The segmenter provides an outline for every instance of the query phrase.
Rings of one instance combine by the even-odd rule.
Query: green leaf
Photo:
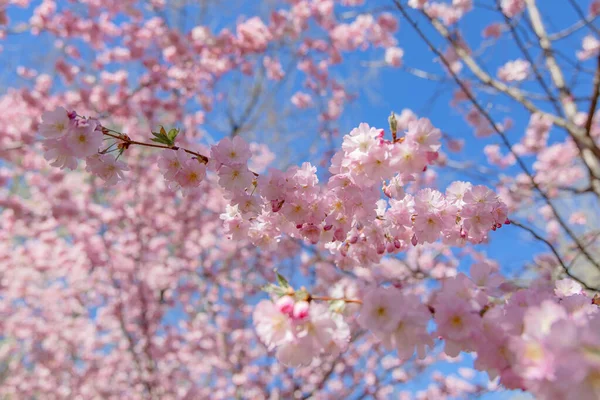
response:
[[[161,126],[160,132],[152,132],[152,135],[156,138],[151,138],[152,141],[170,146],[174,146],[174,141],[179,132],[177,129],[171,129],[167,134],[167,131]]]
[[[286,295],[287,291],[284,289],[276,285],[272,284],[268,284],[264,286],[263,285],[262,290],[272,295],[273,295],[280,297]]]
[[[179,130],[174,128],[168,131],[167,136],[174,144],[174,142],[176,138],[179,133]]]
[[[284,277],[276,271],[277,283],[278,281],[279,286],[286,289],[290,287],[290,285],[286,278]]]

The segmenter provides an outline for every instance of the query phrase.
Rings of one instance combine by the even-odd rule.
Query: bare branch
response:
[[[596,35],[600,36],[600,30],[595,26],[591,23],[595,20],[593,18],[589,20],[587,19],[585,14],[581,8],[577,3],[575,0],[569,0],[569,1],[581,19],[585,24],[588,28],[596,33]]]
[[[593,291],[600,291],[600,288],[596,288],[588,285],[586,282],[574,275],[572,273],[566,265],[562,259],[558,251],[554,245],[546,239],[537,233],[532,229],[520,223],[510,219],[510,223],[530,233],[533,237],[547,245],[558,261],[566,275],[578,282],[587,289]]]
[[[557,32],[553,34],[549,34],[548,37],[550,41],[557,41],[565,38],[576,32],[582,28],[586,26],[593,26],[592,23],[596,20],[597,16],[592,16],[588,17],[584,17],[569,27],[561,31]],[[571,0],[571,4],[573,1]]]
[[[597,64],[596,72],[594,77],[593,86],[593,93],[590,101],[590,105],[586,122],[585,126],[586,136],[591,137],[590,133],[592,128],[593,120],[596,108],[598,103],[598,99],[600,95],[600,55],[599,53]]]
[[[559,104],[550,87],[546,83],[534,60],[519,36],[512,21],[501,11],[499,3],[500,0],[498,0],[498,10],[503,16],[506,22],[517,45],[530,64],[538,82],[548,96],[558,114],[561,114],[561,109]]]
[[[456,53],[469,69],[483,84],[487,85],[508,96],[522,105],[529,111],[533,113],[539,113],[544,115],[551,119],[555,125],[566,129],[570,129],[574,128],[573,124],[561,117],[551,114],[546,113],[539,109],[535,104],[528,100],[525,94],[517,88],[511,87],[491,77],[463,47],[453,39],[453,37],[449,30],[439,21],[430,17],[426,12],[422,12],[432,25],[453,47]],[[398,7],[402,7],[397,0],[394,0]],[[439,51],[439,57],[443,56]]]
[[[554,53],[543,23],[542,18],[536,4],[535,0],[526,0],[526,2],[532,27],[535,33],[538,38],[539,44],[544,54],[547,68],[554,83],[560,94],[560,100],[563,106],[566,116],[569,121],[573,121],[577,112],[576,106],[572,99],[571,93],[566,83],[562,72],[554,56]]]
[[[528,167],[519,155],[514,151],[510,142],[504,132],[500,130],[493,119],[468,89],[465,84],[451,68],[450,64],[443,55],[433,44],[410,16],[401,3],[397,0],[393,0],[398,9],[405,18],[430,49],[430,50],[436,54],[444,64],[455,81],[469,99],[473,105],[482,115],[487,120],[491,127],[500,137],[504,145],[515,158],[519,166],[530,179],[531,184],[542,197],[553,212],[556,220],[563,229],[574,242],[583,255],[600,271],[600,266],[582,244],[568,225],[560,215],[548,196],[541,188],[534,178]],[[441,26],[446,33],[448,40],[453,41],[449,38],[447,29],[437,21],[432,19],[426,15],[429,20],[439,26]],[[599,191],[600,194],[600,187],[596,187]]]

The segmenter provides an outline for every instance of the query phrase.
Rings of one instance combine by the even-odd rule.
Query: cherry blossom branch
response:
[[[598,99],[600,95],[600,53],[597,59],[597,66],[594,78],[593,85],[593,93],[591,99],[588,115],[585,125],[585,130],[588,137],[590,136],[594,116],[598,102]]]
[[[421,12],[429,21],[436,31],[450,43],[457,55],[465,64],[469,69],[482,83],[495,89],[500,92],[505,94],[522,105],[529,111],[533,113],[540,113],[550,118],[556,126],[567,128],[572,125],[569,121],[555,115],[546,113],[539,109],[536,105],[529,101],[523,92],[516,88],[507,85],[491,77],[475,60],[465,49],[455,42],[450,31],[439,21],[429,16],[426,12]],[[398,0],[393,0],[406,18],[411,18]],[[435,48],[434,52],[438,54],[438,57],[443,57],[442,53]],[[415,29],[419,29],[415,23]]]
[[[554,56],[554,52],[547,34],[538,8],[535,0],[526,0],[529,15],[529,19],[543,52],[547,68],[554,84],[560,93],[559,97],[568,121],[572,123],[577,113],[577,107],[572,98],[571,92],[565,82],[564,76]],[[600,193],[600,155],[600,150],[589,136],[587,131],[571,124],[567,130],[574,140],[581,153],[584,162],[590,173],[593,187],[596,193]]]
[[[560,115],[561,109],[559,104],[556,98],[553,94],[551,89],[546,83],[537,66],[531,55],[525,46],[517,32],[513,23],[510,18],[503,13],[500,7],[500,0],[498,0],[498,10],[503,17],[511,32],[511,34],[517,45],[531,66],[535,76],[540,85],[547,94],[555,109]]]
[[[401,3],[397,0],[393,0],[399,10],[405,18],[430,49],[433,52],[439,57],[446,67],[449,73],[462,90],[473,105],[484,117],[488,122],[493,130],[500,136],[501,140],[505,146],[514,157],[520,167],[529,178],[532,185],[542,197],[546,203],[552,210],[558,223],[572,239],[579,249],[592,264],[600,271],[600,266],[580,242],[575,234],[560,215],[548,196],[541,188],[534,178],[528,167],[519,155],[514,151],[510,142],[503,131],[498,128],[494,120],[473,95],[465,84],[452,69],[449,63],[441,52],[433,44],[410,16]],[[439,27],[438,31],[442,30],[449,41],[454,43],[445,27],[440,23],[425,14],[432,24]],[[594,192],[600,196],[600,186],[594,185]],[[467,54],[463,49],[458,46],[454,45],[459,53]],[[482,71],[483,75],[488,75]],[[478,69],[479,67],[475,64]]]
[[[363,304],[362,300],[358,299],[339,298],[335,298],[326,296],[314,296],[310,295],[307,300],[324,301],[342,301],[346,303],[350,303]]]
[[[510,223],[530,233],[533,237],[542,242],[546,244],[554,255],[561,266],[566,275],[573,279],[579,283],[587,289],[593,291],[600,291],[600,288],[597,288],[590,286],[584,281],[573,274],[563,260],[555,246],[545,238],[540,235],[532,229],[516,221],[511,219]]]
[[[535,0],[526,0],[529,15],[529,19],[534,32],[538,38],[539,44],[543,52],[547,68],[554,83],[560,94],[560,99],[564,109],[567,119],[572,122],[577,112],[576,106],[571,97],[571,93],[565,82],[564,76],[554,56],[554,52],[547,34],[540,14],[536,4]]]
[[[102,126],[101,126],[103,134],[110,137],[120,140],[125,144],[125,149],[131,145],[135,145],[147,147],[157,148],[164,149],[177,150],[181,147],[177,146],[172,146],[153,144],[154,143],[141,142],[130,139],[127,135]],[[182,148],[186,153],[196,156],[200,160],[204,163],[208,163],[209,159],[205,156],[201,154],[188,149]],[[110,133],[112,132],[116,134]]]

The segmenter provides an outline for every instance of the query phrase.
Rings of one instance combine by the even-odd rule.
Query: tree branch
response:
[[[594,77],[593,86],[593,91],[592,95],[587,119],[585,125],[585,131],[587,136],[591,138],[591,130],[594,116],[598,102],[598,99],[600,95],[600,53],[597,59],[597,65],[596,72]]]
[[[561,266],[566,275],[578,282],[587,289],[593,291],[600,291],[600,288],[596,288],[588,285],[586,282],[574,275],[572,273],[566,265],[562,259],[558,251],[554,245],[546,239],[538,234],[532,229],[520,223],[510,219],[510,223],[528,232],[535,238],[541,241],[549,247],[551,251],[555,256],[557,260]]]
[[[540,187],[529,170],[527,166],[520,156],[514,151],[505,133],[498,128],[495,122],[492,118],[469,90],[465,84],[451,68],[449,63],[444,56],[433,44],[410,16],[401,3],[397,0],[393,0],[399,10],[405,18],[434,54],[440,58],[457,84],[465,93],[473,105],[484,117],[488,122],[493,130],[500,136],[501,140],[510,153],[514,156],[519,166],[530,179],[531,184],[542,197],[553,212],[556,220],[563,229],[574,242],[583,255],[594,265],[596,269],[600,270],[600,266],[580,242],[577,237],[560,215],[546,193]],[[447,29],[437,21],[432,19],[425,14],[432,24],[442,27],[451,43],[455,43],[449,38]],[[600,186],[598,192],[595,193],[600,193]]]

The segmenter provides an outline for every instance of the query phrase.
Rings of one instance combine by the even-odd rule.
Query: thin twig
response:
[[[585,24],[588,28],[596,33],[596,35],[600,36],[600,30],[595,26],[592,23],[594,19],[589,20],[587,19],[585,14],[581,8],[577,3],[575,0],[569,0],[569,1],[581,19],[581,20],[585,22]]]
[[[586,17],[581,19],[571,26],[553,34],[549,34],[548,37],[550,41],[555,41],[563,39],[578,31],[580,29],[586,26],[590,25],[594,22],[597,16],[595,15],[588,18]]]
[[[358,299],[339,298],[335,298],[326,296],[312,296],[312,294],[309,298],[310,300],[323,301],[343,301],[347,303],[351,303],[362,304],[362,300]]]
[[[535,238],[541,241],[549,247],[551,251],[555,256],[557,260],[566,274],[570,277],[584,286],[586,289],[594,291],[600,291],[600,289],[589,286],[586,282],[572,274],[572,273],[569,269],[565,264],[560,255],[558,251],[554,245],[546,239],[541,236],[532,229],[520,223],[510,219],[510,223],[528,232]]]
[[[596,72],[594,77],[593,86],[593,92],[586,122],[585,127],[586,134],[591,137],[591,130],[594,116],[598,102],[598,99],[600,95],[600,53],[597,59],[597,65]]]
[[[574,242],[585,257],[594,265],[596,269],[600,270],[600,266],[583,246],[574,233],[560,215],[546,193],[541,188],[534,178],[528,167],[519,155],[513,150],[512,146],[505,133],[498,128],[494,120],[478,101],[470,91],[465,84],[452,69],[449,63],[443,55],[433,44],[410,16],[401,3],[397,0],[393,0],[399,10],[405,18],[431,50],[439,57],[446,67],[449,73],[471,102],[476,109],[481,113],[488,122],[493,130],[500,136],[501,140],[510,153],[514,156],[518,164],[531,181],[531,184],[542,197],[553,212],[556,220],[563,229]],[[432,19],[425,14],[432,24],[437,25],[441,25],[442,31],[447,33],[447,29],[437,21]],[[455,43],[449,37],[450,43]],[[475,64],[478,69],[479,67]]]
[[[543,89],[546,93],[551,101],[557,113],[561,115],[561,109],[559,104],[552,91],[545,81],[535,62],[516,31],[515,27],[509,17],[507,16],[501,11],[499,1],[501,0],[497,0],[498,2],[498,11],[502,14],[507,25],[508,25],[515,42],[527,60],[529,62],[538,82]]]

